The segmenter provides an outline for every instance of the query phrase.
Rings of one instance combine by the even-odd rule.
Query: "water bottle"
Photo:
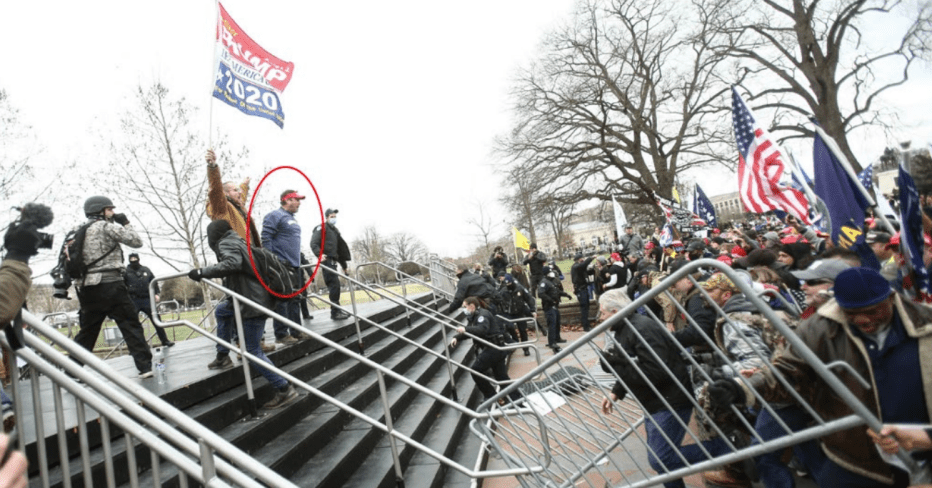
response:
[[[158,358],[155,368],[158,384],[165,384],[166,380],[165,349],[164,347],[156,350]]]

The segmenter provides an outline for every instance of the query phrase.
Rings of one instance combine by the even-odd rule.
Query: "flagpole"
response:
[[[220,14],[219,13],[219,0],[214,0],[215,12],[213,26],[213,34],[211,37],[211,50],[212,54],[211,73],[210,77],[211,81],[211,85],[208,106],[208,148],[213,150],[212,141],[212,128],[213,100],[214,100],[213,93],[214,87],[216,80],[216,74],[218,61],[216,56],[217,52],[216,46]]]
[[[835,141],[819,126],[815,119],[809,119],[814,123],[814,127],[816,131],[823,140],[829,149],[837,158],[847,173],[849,177],[855,184],[865,198],[869,202],[871,209],[879,209],[874,199],[861,183],[859,179]],[[879,217],[881,221],[890,232],[895,235],[896,231],[893,226],[883,214],[883,212],[875,212],[875,218]]]
[[[513,228],[513,246],[515,257],[515,263],[517,264],[519,261],[519,257],[517,247],[517,229],[514,225]]]

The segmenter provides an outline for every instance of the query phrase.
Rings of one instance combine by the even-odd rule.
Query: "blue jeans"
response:
[[[578,300],[580,309],[580,322],[584,331],[590,331],[589,312],[590,305],[588,291],[582,288],[579,293],[575,293]]]
[[[652,469],[658,473],[663,473],[681,468],[685,466],[677,450],[690,465],[709,459],[697,444],[681,446],[686,430],[677,419],[681,419],[684,425],[688,426],[693,410],[691,406],[672,412],[664,410],[651,414],[652,422],[649,418],[645,422],[645,427],[648,446],[650,450],[649,457],[649,463]],[[717,456],[730,451],[720,437],[700,443],[713,456]],[[682,479],[664,483],[665,488],[686,488]],[[670,439],[672,445],[663,437],[662,432]]]
[[[795,480],[794,475],[791,471],[780,459],[783,450],[779,450],[753,458],[761,481],[767,488],[795,488]],[[755,430],[764,441],[775,440],[788,434],[784,430],[767,410],[762,410],[758,416],[755,425]],[[802,408],[795,406],[785,407],[774,411],[793,432],[803,430],[812,418]],[[808,441],[793,447],[793,451],[799,459],[814,476],[818,474],[817,455],[814,451],[820,451],[817,441]],[[756,438],[751,441],[751,446],[760,444]]]
[[[264,332],[266,320],[265,316],[250,318],[243,318],[243,336],[246,351],[268,364],[273,364],[260,348],[260,340]],[[220,338],[229,341],[236,326],[234,312],[231,301],[222,301],[215,310],[215,314],[218,323],[217,334]],[[272,386],[279,389],[287,385],[288,381],[273,372],[252,361],[254,369],[269,381]],[[228,349],[218,344],[217,349],[218,355],[230,353]]]
[[[293,300],[287,300],[276,303],[275,312],[298,324],[301,323],[299,304]],[[290,335],[295,335],[291,328],[283,322],[277,320],[273,320],[273,326],[274,334],[276,339],[281,339]]]

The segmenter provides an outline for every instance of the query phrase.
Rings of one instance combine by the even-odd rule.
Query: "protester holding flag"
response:
[[[241,184],[237,185],[231,181],[222,182],[219,166],[216,162],[216,155],[212,149],[207,151],[206,159],[207,163],[208,191],[208,199],[206,211],[211,220],[226,220],[240,237],[249,241],[250,246],[261,247],[261,239],[253,221],[249,222],[249,229],[247,233],[247,214],[245,207],[248,195],[250,178],[245,178]]]

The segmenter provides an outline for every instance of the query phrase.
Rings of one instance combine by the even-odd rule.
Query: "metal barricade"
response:
[[[807,442],[848,429],[881,429],[880,421],[831,370],[842,365],[823,363],[786,322],[760,298],[742,274],[715,260],[700,260],[687,265],[632,302],[624,294],[620,311],[478,407],[478,412],[490,414],[491,422],[473,421],[471,430],[482,439],[491,470],[527,468],[528,474],[516,476],[524,487],[615,486],[652,486],[795,446],[812,447]],[[771,352],[761,339],[767,330],[780,333],[788,348],[812,370],[812,376],[849,408],[851,413],[834,417],[823,416],[795,389],[792,380],[771,363]],[[687,349],[676,340],[662,318],[654,315],[647,306],[662,294],[675,303],[676,308],[701,335],[701,343]],[[691,275],[704,266],[725,274],[737,287],[746,306],[737,313],[729,302],[720,307]],[[714,312],[713,334],[706,334],[672,291],[673,285],[686,276]],[[708,385],[716,380],[731,381],[750,392],[753,411],[739,404],[721,409],[710,410]],[[765,389],[757,390],[739,371],[750,364],[771,375]],[[700,366],[697,349],[705,349],[718,366],[710,369]],[[842,373],[868,389],[871,385],[848,365]],[[524,400],[514,404],[507,400],[513,391],[520,391]],[[917,464],[906,454],[899,459],[912,470]],[[612,402],[613,389],[624,397]],[[753,462],[747,461],[749,474],[753,477]]]
[[[435,255],[431,255],[428,265],[430,272],[430,280],[433,287],[441,291],[443,296],[450,298],[454,296],[456,288],[455,275],[455,267],[453,264],[443,260]]]

